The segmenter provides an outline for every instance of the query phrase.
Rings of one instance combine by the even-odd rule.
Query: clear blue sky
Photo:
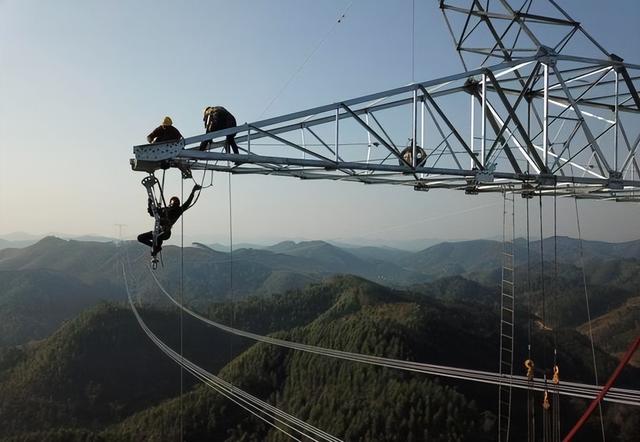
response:
[[[166,1],[0,1],[0,234],[15,232],[116,235],[115,223],[127,224],[127,237],[150,228],[152,219],[145,212],[146,195],[139,182],[143,176],[130,170],[131,145],[144,143],[146,134],[168,114],[185,136],[201,133],[201,110],[207,105],[225,105],[241,122],[258,120],[269,102],[324,37],[324,43],[264,115],[272,116],[406,84],[412,80],[410,51],[412,0],[354,1],[342,22],[334,26],[337,17],[351,4],[351,0]],[[471,197],[452,191],[417,193],[405,188],[364,186],[351,183],[309,183],[290,178],[233,176],[232,180],[234,241],[257,241],[277,238],[362,240],[430,238],[479,238],[500,235],[500,197],[491,196]],[[640,1],[571,0],[559,2],[607,48],[631,62],[640,62]],[[435,0],[416,0],[416,82],[461,71]],[[639,206],[582,202],[585,232],[594,239],[621,240],[640,237]],[[185,231],[189,236],[223,240],[228,234],[228,176],[218,173],[215,187],[204,193],[198,205],[186,214]],[[561,233],[576,235],[572,203],[562,202],[560,209],[564,221]],[[172,176],[167,186],[179,193],[179,180]]]

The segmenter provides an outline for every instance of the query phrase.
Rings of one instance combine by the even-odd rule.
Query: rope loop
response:
[[[533,360],[529,359],[528,359],[524,362],[524,366],[528,369],[526,375],[529,381],[533,380],[534,376],[534,364]]]
[[[557,385],[560,381],[559,380],[559,366],[556,364],[553,369],[553,375],[552,382]]]
[[[548,410],[550,407],[550,403],[548,399],[548,391],[545,390],[544,393],[543,406],[544,410]]]

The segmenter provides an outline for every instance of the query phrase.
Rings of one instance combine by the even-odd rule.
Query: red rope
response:
[[[640,345],[640,337],[639,335],[629,348],[622,359],[614,372],[596,398],[592,402],[588,408],[568,434],[563,440],[563,442],[570,442],[576,434],[587,420],[615,382],[623,369],[629,361],[637,349]]]

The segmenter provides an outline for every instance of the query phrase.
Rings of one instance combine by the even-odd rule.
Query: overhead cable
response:
[[[168,293],[151,270],[152,276],[161,291],[176,305],[195,318],[226,332],[254,340],[291,349],[335,358],[385,367],[468,381],[497,385],[510,385],[516,388],[525,389],[532,388],[537,391],[543,391],[547,389],[544,379],[536,378],[530,381],[524,376],[508,376],[490,372],[453,367],[381,357],[325,348],[261,335],[233,328],[211,320],[197,313],[182,305]],[[562,382],[558,387],[558,392],[563,395],[591,399],[596,397],[600,390],[601,386],[571,382]],[[612,388],[604,400],[606,401],[631,405],[640,406],[640,391],[636,390]]]
[[[154,334],[143,321],[132,299],[127,280],[125,267],[123,262],[122,269],[129,303],[140,326],[147,335],[164,353],[199,379],[245,409],[293,439],[302,441],[273,423],[256,413],[265,415],[286,426],[307,439],[317,442],[323,441],[336,442],[342,442],[340,439],[301,420],[265,402],[205,370],[173,350]],[[309,432],[318,438],[310,437]]]

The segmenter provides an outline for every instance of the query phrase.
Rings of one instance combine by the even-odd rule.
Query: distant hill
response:
[[[70,275],[56,271],[38,269],[12,271],[0,271],[0,300],[0,347],[21,344],[34,339],[41,339],[50,335],[63,321],[71,319],[85,309],[96,304],[102,299],[122,299],[121,291],[112,292],[100,285],[89,285]]]
[[[36,243],[43,238],[40,236],[17,232],[12,234],[4,235],[0,235],[0,250],[8,248],[22,248],[30,246]],[[114,238],[95,235],[82,235],[78,236],[56,235],[50,234],[49,236],[56,236],[65,239],[72,239],[78,241],[110,242],[118,241]]]
[[[446,276],[479,274],[498,270],[501,266],[502,242],[489,240],[444,242],[415,253],[383,247],[341,248],[323,241],[285,242],[262,248],[235,248],[233,255],[236,269],[250,279],[245,282],[240,278],[234,278],[242,292],[258,290],[271,271],[282,271],[309,275],[324,276],[340,273],[354,274],[389,285],[404,286],[427,281]],[[125,242],[122,250],[113,242],[65,240],[54,237],[46,237],[34,245],[21,249],[0,249],[0,270],[13,270],[39,268],[71,272],[85,282],[92,283],[102,277],[104,283],[113,283],[112,275],[119,279],[119,262],[124,254],[144,262],[145,247],[134,242]],[[606,277],[602,268],[610,261],[625,259],[640,259],[640,240],[623,243],[583,242],[586,265],[597,265],[594,269]],[[579,240],[560,236],[557,241],[558,261],[563,265],[580,265]],[[221,264],[230,259],[228,253],[209,248],[185,247],[185,256]],[[519,267],[526,265],[527,247],[523,239],[517,239],[515,250],[516,262]],[[176,269],[169,268],[179,248],[168,245],[165,249],[165,270],[171,273]],[[531,261],[535,266],[540,260],[540,241],[532,241],[529,248]],[[553,238],[546,238],[543,244],[547,263],[553,260]],[[220,280],[225,275],[216,275]]]
[[[413,255],[415,253],[409,251],[388,247],[380,247],[368,246],[358,247],[353,246],[344,249],[350,253],[362,259],[369,260],[375,260],[396,263],[403,259]]]
[[[451,277],[449,284],[457,284],[455,277],[464,276],[466,285],[471,279],[491,288],[488,292],[483,289],[478,296],[492,305],[499,301],[496,288],[500,274],[501,243],[487,240],[440,243],[415,254],[394,249],[367,247],[346,250],[322,241],[284,242],[262,249],[235,249],[233,255],[204,247],[184,247],[184,294],[194,305],[205,306],[212,301],[285,292],[339,274],[352,274],[393,287],[419,286],[428,282]],[[149,302],[167,303],[150,275],[148,267],[148,249],[137,242],[124,242],[120,245],[108,242],[65,240],[54,237],[47,237],[26,248],[0,250],[0,272],[23,272],[21,278],[6,282],[12,291],[0,296],[0,300],[11,296],[12,301],[6,305],[3,329],[5,333],[0,343],[21,343],[46,336],[64,320],[102,299],[117,300],[123,297],[121,261],[126,261],[141,297]],[[638,241],[616,244],[585,241],[584,246],[589,287],[592,292],[593,314],[600,315],[623,304],[627,298],[639,295],[633,288],[640,286],[638,263]],[[575,266],[580,265],[576,239],[558,238],[560,270],[563,294],[558,304],[566,325],[576,326],[584,322],[581,268]],[[167,289],[174,293],[180,291],[181,252],[179,247],[169,246],[164,248],[163,265],[155,273]],[[531,244],[532,291],[534,295],[534,313],[539,313],[542,306],[538,300],[539,242]],[[516,243],[517,285],[523,297],[526,245],[521,240]],[[48,319],[46,308],[35,309],[33,317],[28,318],[20,313],[24,306],[33,306],[46,296],[57,301]],[[438,299],[447,298],[448,286],[435,289]],[[546,284],[549,302],[555,302],[549,290],[553,283],[550,279]],[[544,243],[546,256],[553,250],[547,238]],[[545,263],[547,279],[551,276],[552,262]],[[45,278],[57,278],[49,284]]]
[[[399,263],[407,268],[435,277],[457,275],[472,272],[488,271],[501,266],[501,260],[502,244],[496,241],[484,240],[475,240],[477,241],[446,242],[438,244],[423,250],[403,259]]]
[[[446,276],[478,274],[498,270],[502,265],[502,242],[490,240],[473,240],[456,242],[443,242],[396,261],[400,265],[407,269],[422,273],[434,278]],[[583,241],[582,247],[586,266],[595,265],[599,266],[604,262],[612,260],[629,259],[640,259],[640,240],[621,243],[609,243],[594,241]],[[581,266],[580,249],[580,241],[576,239],[567,237],[557,237],[557,261],[562,265]],[[532,265],[538,265],[540,261],[540,241],[531,241],[528,248],[525,240],[518,238],[515,242],[514,253],[517,267],[523,268],[527,263],[527,255]],[[554,238],[545,238],[542,245],[546,262],[552,262],[554,258]]]
[[[232,263],[230,254],[203,247],[184,247],[185,279],[190,296],[197,298],[214,299],[223,299],[231,293],[231,268],[233,268],[233,295],[242,297],[255,293],[266,293],[300,287],[310,281],[315,281],[334,274],[351,273],[392,285],[402,285],[426,280],[428,277],[380,260],[364,259],[324,242],[299,243],[283,252],[270,250],[244,249],[234,250]],[[122,290],[120,264],[123,258],[132,261],[140,287],[149,299],[153,299],[157,290],[147,271],[148,248],[134,242],[124,242],[120,248],[116,243],[100,242],[87,242],[47,237],[33,245],[22,249],[10,249],[0,250],[0,270],[49,269],[69,274],[88,284],[101,285],[114,292]],[[163,265],[157,273],[164,283],[173,290],[178,284],[180,273],[180,248],[173,246],[163,248]]]
[[[21,248],[29,246],[38,241],[36,240],[7,240],[0,238],[0,250],[11,248]]]
[[[117,271],[120,258],[120,252],[114,243],[76,241],[72,240],[65,240],[55,237],[46,237],[33,245],[22,249],[6,249],[0,251],[0,270],[13,270],[46,269],[69,273],[87,283],[109,285],[115,290],[114,277],[118,275]],[[121,284],[117,282],[117,289],[121,289]]]
[[[617,356],[621,357],[626,351],[635,338],[640,335],[640,296],[627,299],[625,303],[619,307],[608,312],[593,320],[592,325],[592,329],[595,342],[604,349]],[[636,352],[630,363],[640,368],[640,353]],[[589,336],[589,325],[585,323],[577,329],[587,337]]]
[[[296,243],[288,240],[267,248],[268,251],[284,255],[300,258],[306,258],[322,265],[323,271],[329,274],[343,273],[361,276],[371,280],[393,285],[404,285],[422,280],[426,280],[425,276],[421,276],[419,272],[411,272],[393,262],[397,253],[390,251],[385,259],[381,259],[382,249],[378,250],[377,257],[366,256],[368,253],[360,253],[340,248],[323,241],[310,241]]]

